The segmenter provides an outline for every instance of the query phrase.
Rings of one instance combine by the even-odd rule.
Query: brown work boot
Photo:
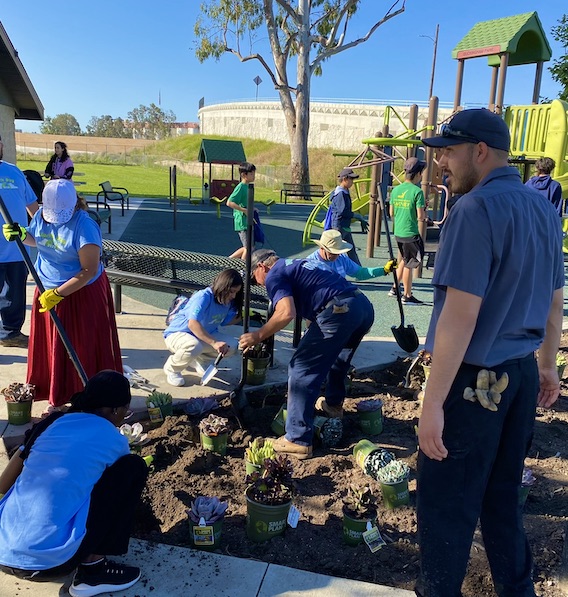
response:
[[[272,442],[275,452],[279,454],[284,454],[295,457],[301,460],[311,458],[313,454],[312,446],[304,446],[289,441],[283,436],[275,440],[269,440]]]
[[[0,345],[6,347],[28,348],[29,337],[19,332],[13,336],[0,340]]]
[[[343,419],[343,409],[342,405],[338,406],[332,406],[327,404],[325,397],[322,396],[318,398],[315,404],[315,410],[330,418],[336,418]]]

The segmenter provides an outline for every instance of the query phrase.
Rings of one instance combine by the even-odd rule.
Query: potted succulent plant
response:
[[[274,458],[275,452],[272,442],[259,437],[254,439],[245,450],[245,454],[246,474],[249,475],[255,472],[262,473],[265,460]]]
[[[158,425],[162,423],[166,416],[170,416],[173,414],[172,395],[166,392],[160,392],[153,390],[146,398],[146,407],[147,405],[150,420],[153,425]]]
[[[247,507],[246,532],[249,539],[256,542],[261,542],[284,533],[286,526],[288,514],[296,488],[292,477],[293,469],[290,459],[283,455],[278,455],[273,458],[265,460],[265,470],[261,473],[256,472],[246,477],[248,486],[245,492]]]
[[[265,381],[270,362],[270,354],[265,343],[260,343],[246,350],[247,364],[247,370],[246,383],[252,385],[258,385],[264,383]]]
[[[388,509],[392,509],[409,503],[409,498],[408,479],[410,471],[410,467],[404,462],[397,460],[392,460],[376,472],[376,477],[380,484],[383,497],[384,506]]]
[[[567,364],[567,360],[563,353],[559,352],[558,352],[556,356],[556,365],[559,379],[562,379]]]
[[[363,541],[363,533],[367,530],[368,522],[372,527],[376,520],[378,507],[375,498],[369,486],[359,487],[351,484],[346,495],[343,500],[343,536],[344,542],[348,545],[355,546],[359,544]]]
[[[31,422],[31,408],[33,400],[35,396],[35,386],[31,384],[14,382],[0,391],[5,398],[8,412],[8,423],[15,425],[21,425]]]
[[[131,453],[140,454],[141,449],[148,441],[148,434],[143,431],[142,425],[138,422],[131,425],[127,423],[123,424],[119,429],[120,433],[126,437],[128,441]],[[150,466],[153,462],[153,455],[148,455],[143,458],[147,465]]]
[[[205,449],[219,454],[224,456],[226,452],[228,433],[230,429],[228,419],[210,413],[206,418],[202,419],[199,424],[201,445]]]
[[[222,524],[224,516],[228,507],[228,503],[222,501],[217,497],[198,496],[191,504],[191,508],[188,511],[191,541],[194,547],[201,548],[207,550],[215,550],[219,545],[222,532]]]
[[[431,368],[432,358],[431,354],[423,349],[418,353],[419,361],[423,367],[425,381],[427,381],[429,377]]]
[[[531,469],[524,467],[523,469],[522,480],[521,485],[519,491],[519,505],[524,507],[529,493],[532,486],[535,483],[536,479]]]
[[[383,417],[382,410],[383,402],[379,399],[368,399],[358,403],[357,406],[359,425],[362,431],[370,435],[377,435],[381,433],[383,429]]]

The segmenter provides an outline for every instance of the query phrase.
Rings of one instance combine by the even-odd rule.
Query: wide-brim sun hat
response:
[[[71,181],[64,179],[57,179],[46,182],[42,195],[42,213],[43,217],[47,222],[55,224],[65,224],[71,219],[75,211],[77,204],[77,194],[74,186]]]
[[[339,231],[330,229],[323,232],[319,240],[313,240],[314,243],[328,252],[334,254],[341,254],[349,252],[353,247],[353,245],[343,240]]]

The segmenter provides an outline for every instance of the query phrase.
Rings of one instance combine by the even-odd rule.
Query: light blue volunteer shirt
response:
[[[355,277],[361,268],[362,267],[350,259],[346,253],[339,254],[338,258],[332,261],[328,261],[322,258],[319,252],[319,249],[318,249],[306,257],[307,260],[316,263],[321,267],[325,267],[345,278],[347,276]]]
[[[28,221],[26,207],[38,200],[37,199],[22,171],[14,165],[0,160],[0,194],[4,202],[13,221],[24,227]],[[0,236],[0,263],[17,262],[24,261],[16,242],[8,242],[1,233]],[[3,218],[0,214],[0,225],[5,223]]]
[[[485,367],[492,367],[508,360],[525,356],[537,349],[543,341],[553,291],[564,286],[564,271],[561,224],[553,205],[541,195],[522,184],[519,172],[513,167],[502,167],[494,170],[468,193],[462,196],[450,212],[441,234],[432,283],[434,287],[434,307],[425,347],[428,352],[433,352],[436,327],[445,299],[448,286],[483,298],[474,334],[464,357],[464,363]]]
[[[217,332],[219,327],[229,323],[237,316],[237,311],[233,305],[222,305],[216,302],[213,293],[212,289],[209,287],[193,294],[184,308],[179,311],[171,323],[166,329],[163,334],[165,338],[173,333],[180,332],[186,332],[192,334],[188,327],[188,323],[190,319],[198,321],[207,333],[210,334]]]
[[[13,486],[0,502],[0,564],[28,570],[43,570],[63,564],[76,553],[85,535],[91,492],[107,467],[129,453],[128,441],[110,421],[93,414],[73,413],[64,415],[53,423],[38,437],[25,461],[23,470]]]
[[[42,216],[42,208],[32,218],[28,230],[35,239],[38,249],[37,259],[35,265],[42,282],[47,289],[56,288],[77,274],[81,270],[81,266],[78,253],[81,248],[89,244],[99,245],[102,255],[102,237],[99,225],[83,210],[77,210],[69,222],[62,224],[52,224],[44,220]],[[100,276],[103,270],[103,264],[99,262],[98,271],[88,284],[95,282]]]

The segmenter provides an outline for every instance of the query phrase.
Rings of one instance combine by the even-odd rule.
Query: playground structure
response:
[[[454,104],[454,113],[460,110],[461,97],[465,60],[486,56],[492,72],[488,109],[502,115],[507,70],[510,66],[536,64],[532,104],[506,107],[503,115],[511,133],[510,164],[518,166],[525,181],[529,178],[531,166],[541,157],[551,157],[557,164],[551,176],[561,184],[563,201],[568,200],[568,103],[556,99],[548,104],[538,104],[544,62],[550,60],[552,53],[536,11],[476,24],[453,50],[452,57],[458,60],[458,66]],[[404,132],[394,137],[389,136],[389,120],[392,115],[402,120],[393,107],[388,106],[380,135],[361,141],[367,146],[348,166],[352,168],[370,167],[371,177],[356,180],[353,189],[353,211],[359,218],[368,213],[369,231],[367,242],[367,257],[373,257],[373,248],[380,245],[381,215],[378,194],[387,197],[389,186],[401,182],[393,166],[396,160],[418,155],[425,149],[424,157],[427,165],[423,175],[422,188],[429,204],[428,212],[436,224],[441,224],[447,215],[442,198],[448,191],[443,187],[433,148],[422,147],[421,138],[433,136],[442,123],[438,123],[438,97],[430,98],[427,125],[417,131],[417,106],[411,106],[408,126],[403,122]],[[318,202],[308,217],[303,234],[303,247],[310,245],[314,232],[321,233],[331,193]],[[427,224],[421,222],[421,236],[426,240]],[[568,217],[564,217],[564,227],[568,232]],[[421,275],[421,266],[416,273]]]

